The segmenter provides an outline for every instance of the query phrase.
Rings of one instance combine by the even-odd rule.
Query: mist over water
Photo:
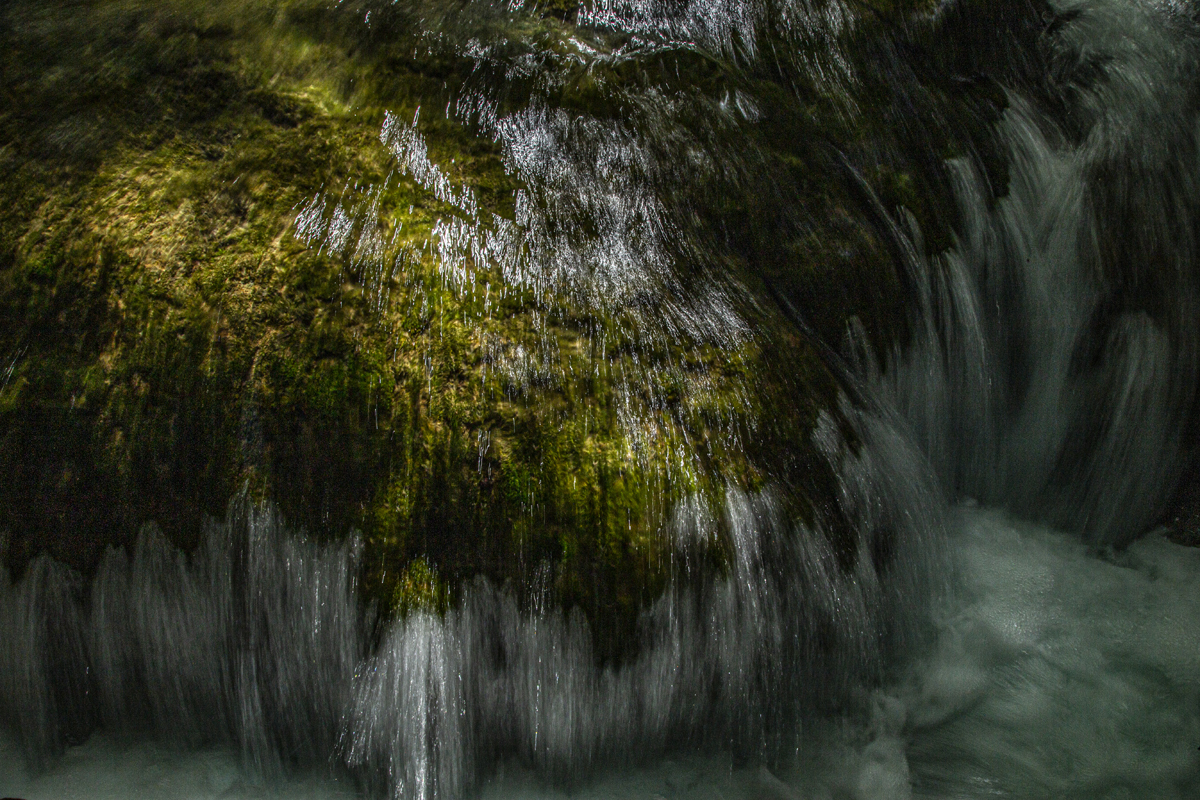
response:
[[[1104,78],[1075,88],[1073,130],[1012,90],[997,132],[1010,158],[1008,195],[991,204],[984,175],[967,159],[951,162],[961,220],[952,249],[931,257],[912,215],[880,209],[916,298],[911,342],[880,355],[852,328],[843,353],[866,407],[843,406],[858,442],[848,445],[831,415],[822,414],[813,437],[837,476],[837,511],[851,522],[857,557],[846,569],[819,526],[788,519],[770,487],[756,494],[731,486],[717,511],[698,500],[679,503],[662,535],[670,537],[674,578],[640,621],[638,654],[625,663],[600,667],[582,614],[521,605],[508,590],[476,581],[444,615],[419,610],[383,625],[356,598],[358,542],[322,546],[285,529],[272,511],[237,503],[186,559],[148,528],[130,556],[111,550],[91,584],[43,557],[16,583],[0,581],[0,794],[24,797],[451,797],[818,798],[1188,798],[1200,792],[1200,553],[1144,534],[1171,494],[1187,453],[1180,433],[1194,401],[1196,370],[1196,35],[1177,7],[1099,1],[1078,5],[1058,47],[1099,64]],[[483,93],[459,103],[503,147],[507,166],[529,186],[513,220],[483,219],[474,198],[432,164],[414,124],[389,116],[379,140],[423,186],[461,212],[435,238],[445,281],[479,294],[467,255],[500,266],[508,284],[555,293],[596,308],[627,306],[641,344],[679,338],[731,346],[752,334],[729,286],[702,261],[686,286],[674,262],[683,234],[661,189],[671,168],[649,158],[645,130],[530,106],[504,117]],[[769,17],[755,4],[596,4],[590,24],[752,59],[746,44]],[[298,210],[297,233],[315,247],[340,248],[380,275],[404,262],[337,201],[322,197]],[[788,7],[782,17],[806,42],[828,42],[855,14],[837,3]],[[718,529],[728,532],[732,556],[725,572],[701,570],[696,554]],[[546,358],[508,354],[514,382],[534,380]],[[832,49],[821,72],[831,86],[854,77]],[[731,96],[721,112],[752,123],[756,99]],[[665,127],[675,119],[648,102],[637,112]],[[884,543],[893,550],[885,565],[871,555]],[[600,222],[581,240],[578,218]],[[474,41],[481,62],[500,56]]]

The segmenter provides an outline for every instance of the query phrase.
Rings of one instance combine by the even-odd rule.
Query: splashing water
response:
[[[920,515],[895,516],[878,499],[931,493],[932,487],[911,484],[913,452],[894,440],[870,461],[843,452],[843,501],[864,534],[856,570],[844,572],[826,537],[786,523],[772,498],[729,490],[723,521],[735,546],[728,576],[700,574],[669,592],[645,613],[641,656],[622,667],[597,668],[587,627],[579,613],[523,612],[509,595],[480,582],[445,616],[416,611],[388,626],[378,646],[367,656],[366,625],[352,595],[356,545],[323,548],[282,534],[272,514],[235,507],[227,525],[213,528],[198,554],[188,563],[152,530],[142,534],[132,563],[113,549],[102,565],[87,603],[80,603],[78,578],[47,559],[39,560],[18,587],[4,587],[5,626],[0,660],[4,705],[34,759],[88,735],[88,716],[98,716],[108,731],[145,732],[192,748],[235,742],[251,775],[280,777],[287,766],[320,763],[336,753],[331,769],[394,796],[427,798],[462,795],[491,764],[515,759],[563,781],[607,763],[634,763],[683,743],[753,753],[763,746],[782,755],[792,750],[802,717],[840,698],[852,703],[857,687],[880,676],[887,653],[919,636],[918,621],[895,610],[923,608],[936,571],[928,556],[941,550],[926,538],[941,534],[938,506]],[[683,571],[689,571],[687,554],[715,523],[700,504],[685,505],[673,526]],[[884,528],[898,531],[905,546],[888,572],[878,572],[865,552]],[[100,766],[116,744],[98,743],[71,756]],[[64,769],[36,779],[51,785],[82,767],[69,760]],[[185,758],[178,770],[201,769]]]
[[[95,671],[101,702],[116,691],[112,678],[125,678],[124,719],[140,706],[143,725],[154,725],[146,702],[158,703],[158,734],[189,741],[187,749],[97,734],[45,768],[31,773],[15,740],[6,738],[0,751],[0,791],[25,798],[352,796],[363,785],[405,796],[458,796],[479,776],[481,797],[559,797],[543,783],[548,770],[574,786],[571,797],[1094,797],[1183,798],[1200,788],[1196,741],[1200,734],[1200,639],[1192,624],[1200,612],[1200,553],[1152,537],[1138,542],[1116,561],[1097,560],[1068,535],[971,507],[953,511],[949,551],[957,578],[955,591],[937,607],[937,645],[886,689],[858,699],[857,722],[837,724],[816,717],[769,770],[740,759],[730,743],[783,730],[785,706],[773,692],[834,696],[838,681],[864,686],[879,631],[868,575],[839,577],[825,553],[794,551],[795,569],[808,571],[805,589],[789,596],[770,576],[761,526],[770,505],[748,497],[729,498],[746,542],[734,574],[701,597],[666,599],[650,614],[651,642],[639,662],[619,671],[596,672],[586,629],[579,618],[522,615],[512,600],[482,586],[445,619],[419,613],[391,626],[374,655],[351,670],[334,651],[355,648],[353,607],[314,578],[329,568],[345,569],[345,551],[319,553],[281,537],[282,552],[260,551],[256,572],[334,626],[323,641],[306,625],[307,645],[290,638],[233,656],[150,600],[141,610],[135,664]],[[280,735],[311,733],[340,715],[350,718],[340,752],[358,782],[340,770],[287,779],[244,754],[268,752]],[[36,667],[19,697],[55,695],[54,666],[22,652],[23,663]],[[148,675],[156,662],[191,678],[173,689],[128,685],[134,675]],[[699,735],[710,756],[661,755],[673,729]],[[818,652],[792,653],[796,639],[835,624],[841,641]],[[202,742],[217,723],[238,727],[243,753]],[[312,688],[339,692],[354,686],[342,710],[314,708]],[[198,597],[233,629],[243,623],[222,597]],[[499,757],[493,778],[475,771],[488,750]],[[41,610],[60,587],[45,581],[32,607]],[[242,708],[257,691],[250,713],[209,711],[222,700]],[[60,662],[70,655],[43,644],[40,658]],[[577,782],[587,763],[600,767],[593,781]],[[145,582],[181,575],[168,568]],[[705,697],[719,686],[722,697],[714,706]],[[108,633],[107,645],[134,645]],[[305,694],[280,689],[308,683]],[[303,601],[325,596],[325,609]],[[195,665],[189,673],[164,659]],[[163,546],[150,538],[138,552]],[[698,600],[710,617],[694,616]],[[806,665],[790,675],[784,664]]]
[[[1180,86],[1195,80],[1195,34],[1178,8],[1102,2],[1070,7],[1064,51],[1091,51],[1106,77],[1081,88],[1075,102],[1082,130],[1073,134],[1014,90],[997,131],[1010,156],[1009,194],[990,204],[985,179],[967,159],[951,162],[962,220],[952,249],[930,257],[913,217],[880,209],[917,300],[912,341],[876,362],[863,334],[851,330],[851,380],[871,407],[843,409],[858,439],[851,447],[826,413],[812,435],[837,476],[836,503],[854,530],[848,565],[820,526],[787,519],[774,493],[729,488],[718,510],[693,497],[680,503],[668,528],[674,580],[641,620],[639,654],[627,663],[599,667],[581,615],[521,606],[507,591],[479,581],[445,614],[418,611],[383,625],[356,601],[357,542],[327,547],[286,532],[270,511],[236,505],[189,558],[147,530],[130,557],[112,550],[91,584],[44,558],[17,583],[0,582],[0,718],[11,732],[0,742],[0,793],[25,797],[450,797],[842,798],[1183,798],[1200,794],[1200,554],[1149,535],[1116,554],[1104,547],[1132,542],[1163,507],[1186,454],[1178,432],[1195,394],[1196,116]],[[678,262],[686,236],[661,190],[668,167],[650,155],[655,131],[632,123],[573,116],[539,101],[505,115],[483,94],[459,98],[458,109],[499,142],[508,169],[525,183],[512,220],[484,216],[474,195],[432,162],[417,126],[389,115],[379,136],[398,166],[451,210],[421,245],[384,239],[372,210],[387,185],[314,197],[297,210],[297,234],[314,246],[345,254],[384,307],[388,285],[429,253],[447,287],[473,296],[519,288],[600,310],[628,309],[641,347],[679,339],[734,348],[754,334],[739,311],[740,288],[705,261],[684,277]],[[752,3],[688,3],[665,9],[651,3],[598,3],[584,10],[585,23],[631,36],[624,51],[576,47],[570,57],[596,65],[682,42],[749,62],[768,13]],[[855,81],[835,42],[855,21],[846,5],[792,3],[776,15],[826,47],[813,68],[833,87]],[[511,384],[533,383],[553,358],[497,346],[494,367]],[[756,98],[731,94],[712,125],[756,120]],[[703,543],[726,530],[731,556],[721,570],[702,560]],[[622,412],[630,431],[663,423],[631,400]],[[465,49],[481,63],[497,55],[475,39]],[[484,284],[494,267],[504,288]],[[1126,224],[1130,245],[1109,229]]]
[[[1125,544],[1147,527],[1172,493],[1186,450],[1178,430],[1194,398],[1197,368],[1195,263],[1197,242],[1188,211],[1197,202],[1196,112],[1170,88],[1188,83],[1196,65],[1194,50],[1184,48],[1162,9],[1138,4],[1064,5],[1060,13],[1083,13],[1066,38],[1106,64],[1105,79],[1080,90],[1082,112],[1092,122],[1081,142],[1069,146],[1067,133],[1015,95],[999,129],[1011,155],[1010,192],[989,211],[983,177],[965,161],[953,164],[964,222],[955,249],[936,259],[925,258],[918,230],[892,232],[902,242],[921,306],[916,345],[894,355],[877,384],[905,418],[945,485],[955,492],[1081,532],[1093,544]],[[1168,304],[1152,298],[1146,286],[1173,294]]]

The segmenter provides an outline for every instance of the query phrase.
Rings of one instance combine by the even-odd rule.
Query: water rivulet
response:
[[[1197,26],[1186,3],[1012,4],[1010,27],[967,3],[901,12],[868,4],[598,3],[573,12],[553,37],[520,29],[518,9],[430,13],[424,44],[470,62],[472,78],[445,111],[494,141],[521,187],[509,216],[492,214],[430,158],[418,121],[388,114],[378,137],[397,165],[452,210],[429,241],[445,284],[472,293],[483,263],[511,288],[621,324],[633,366],[617,385],[621,423],[643,453],[656,441],[681,442],[668,472],[678,480],[662,525],[667,579],[619,658],[601,654],[583,611],[558,606],[546,567],[532,566],[520,588],[475,578],[446,605],[381,616],[358,592],[363,542],[353,534],[337,545],[287,530],[273,509],[242,499],[184,555],[148,525],[130,550],[110,549],[88,580],[45,556],[0,587],[0,793],[34,797],[353,795],[435,798],[498,796],[1184,798],[1200,792],[1200,554],[1150,534],[1189,459],[1197,365],[1195,215],[1200,206]],[[708,492],[687,418],[662,415],[670,369],[650,369],[651,353],[740,347],[770,326],[818,352],[844,393],[813,417],[807,439],[831,478],[800,512],[790,463],[753,439],[772,430],[715,426],[703,434],[761,456],[761,481],[730,475]],[[368,186],[359,205],[320,195],[297,207],[296,236],[313,247],[345,251],[361,276],[390,270],[384,234],[363,222],[376,197]],[[843,303],[840,319],[814,291],[838,284],[820,266],[878,264],[881,293]],[[871,50],[853,32],[893,16],[907,25]],[[383,30],[404,7],[364,4],[363,24]],[[536,383],[543,361],[504,362],[513,384]],[[983,57],[1011,54],[992,76],[954,71]],[[880,121],[864,105],[875,90],[899,98]]]

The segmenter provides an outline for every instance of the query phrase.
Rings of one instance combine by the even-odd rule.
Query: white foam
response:
[[[1152,534],[1115,559],[1099,558],[1068,534],[1012,520],[996,511],[964,509],[954,546],[960,565],[961,590],[945,617],[935,654],[915,667],[903,694],[909,717],[910,753],[918,794],[936,797],[1115,797],[1168,798],[1196,796],[1200,782],[1200,550],[1180,547]]]

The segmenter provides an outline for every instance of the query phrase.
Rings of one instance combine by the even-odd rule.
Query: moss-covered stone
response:
[[[146,520],[186,548],[239,491],[275,502],[292,525],[329,537],[360,530],[366,543],[362,587],[385,613],[444,606],[474,574],[510,582],[520,595],[583,607],[610,654],[670,572],[669,509],[685,496],[716,504],[728,484],[778,487],[798,518],[835,520],[834,479],[808,439],[820,409],[835,409],[838,385],[809,336],[839,342],[849,319],[858,316],[881,349],[903,334],[905,291],[863,185],[890,211],[903,204],[924,228],[934,250],[951,242],[944,158],[984,142],[988,115],[999,112],[986,92],[966,103],[911,75],[888,79],[889,70],[917,68],[895,52],[899,37],[916,43],[938,22],[895,28],[922,5],[881,3],[869,20],[848,34],[872,75],[850,99],[809,80],[801,48],[745,66],[686,49],[580,65],[573,6],[550,3],[521,16],[480,7],[456,17],[451,6],[316,1],[47,3],[17,0],[0,11],[0,531],[7,531],[6,563],[17,570],[43,549],[87,572],[107,545],[128,543]],[[694,251],[676,253],[683,288],[716,272],[739,292],[737,304],[755,332],[733,344],[638,334],[637,317],[506,282],[495,265],[471,260],[468,278],[448,276],[434,243],[448,241],[445,225],[500,225],[515,218],[520,179],[506,170],[499,144],[466,123],[421,111],[416,130],[455,197],[400,168],[384,134],[386,121],[416,119],[419,109],[442,109],[473,86],[504,80],[499,109],[520,107],[539,91],[556,106],[594,119],[623,119],[649,113],[650,104],[677,97],[694,139],[645,139],[667,166],[657,187],[678,204],[672,220]],[[507,73],[437,45],[437,36],[477,37],[503,57],[534,53],[558,71],[553,81]],[[715,113],[722,100],[743,89],[758,98],[762,112],[750,125]],[[699,181],[688,159],[705,147],[711,158],[740,149],[725,171]],[[811,328],[805,335],[787,314],[800,308]]]
[[[357,527],[367,539],[365,592],[391,610],[434,603],[472,573],[510,579],[551,564],[563,597],[595,610],[615,604],[627,621],[653,589],[645,564],[653,563],[661,502],[651,457],[633,458],[602,375],[514,390],[488,363],[490,353],[537,346],[545,310],[516,293],[495,305],[487,337],[461,320],[478,312],[441,282],[428,256],[412,256],[399,274],[372,282],[345,252],[321,252],[292,235],[297,209],[330,187],[379,186],[394,170],[378,140],[382,97],[391,109],[410,114],[420,102],[437,101],[437,66],[387,67],[390,87],[360,87],[365,69],[335,33],[322,40],[312,7],[225,9],[112,2],[65,17],[35,3],[10,6],[4,16],[5,87],[4,154],[0,349],[7,357],[0,411],[1,527],[9,532],[6,560],[16,569],[42,549],[87,571],[108,544],[126,542],[149,519],[185,548],[195,541],[205,515],[221,515],[229,498],[244,489],[278,503],[287,519],[319,535],[340,536]],[[492,145],[443,120],[425,128],[432,155],[498,213],[511,214],[512,188]],[[425,242],[447,207],[411,179],[397,181],[375,199],[377,219],[387,232],[404,229],[398,245]],[[551,329],[568,361],[592,358],[578,331],[567,325]]]

